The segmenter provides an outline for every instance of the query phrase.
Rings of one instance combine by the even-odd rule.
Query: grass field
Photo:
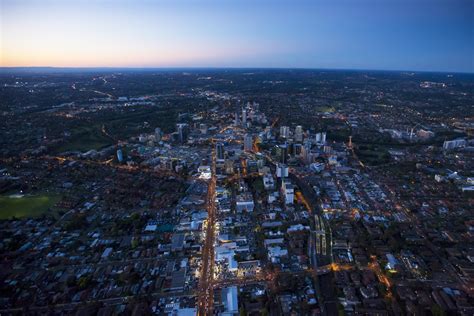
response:
[[[356,147],[355,151],[359,159],[364,163],[370,165],[378,165],[388,163],[390,160],[390,155],[386,148],[381,146],[373,145],[361,145]]]
[[[113,144],[112,140],[102,133],[101,126],[97,125],[91,126],[86,126],[78,128],[72,131],[72,135],[70,139],[65,143],[55,150],[58,153],[68,151],[78,151],[85,152],[93,149],[97,150],[102,148]]]
[[[60,200],[60,196],[54,195],[37,195],[33,196],[14,197],[8,196],[0,196],[0,219],[9,219],[13,217],[19,218],[22,217],[36,217],[48,211],[48,209],[58,202]]]

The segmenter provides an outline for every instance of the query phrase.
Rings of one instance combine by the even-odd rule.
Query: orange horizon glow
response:
[[[31,0],[12,1],[6,0],[0,4],[0,67],[167,67],[218,66],[224,64],[231,66],[241,66],[253,63],[254,59],[260,59],[276,51],[288,51],[275,40],[271,39],[257,41],[252,38],[223,33],[215,25],[225,25],[225,16],[210,22],[195,14],[199,11],[206,12],[203,8],[198,8],[193,12],[186,12],[165,3],[158,6],[151,2],[138,5],[128,1],[77,1],[73,2],[50,0],[39,1]]]
[[[68,53],[28,54],[24,52],[8,52],[2,51],[0,55],[0,67],[170,67],[191,66],[195,64],[211,64],[219,60],[217,58],[213,60],[203,52],[197,52],[191,55],[187,54],[177,54],[173,52],[161,53],[145,55],[141,54],[124,56],[116,54],[89,57],[80,54],[76,55]]]

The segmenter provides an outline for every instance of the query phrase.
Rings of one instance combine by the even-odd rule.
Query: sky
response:
[[[474,72],[474,0],[251,0],[0,0],[0,66],[113,67],[240,67],[365,69],[464,72]]]

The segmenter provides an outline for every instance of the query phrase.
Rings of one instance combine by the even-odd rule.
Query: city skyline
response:
[[[89,3],[82,1],[14,1],[6,0],[1,3],[2,31],[0,67],[94,67],[171,68],[284,68],[361,69],[462,72],[474,72],[472,32],[473,28],[473,3],[469,1],[388,1],[381,5],[374,1],[299,1],[295,2],[283,1],[261,1],[256,4],[246,1],[219,3],[215,1],[134,1],[96,1]]]

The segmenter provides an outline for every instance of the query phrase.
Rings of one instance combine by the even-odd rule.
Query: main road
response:
[[[202,264],[198,290],[198,300],[197,305],[198,315],[202,316],[205,315],[211,315],[213,307],[214,273],[214,248],[216,224],[216,205],[215,201],[216,195],[216,153],[214,143],[212,143],[212,158],[211,171],[212,175],[208,186],[207,203],[208,219],[207,217],[206,234],[202,252]]]

